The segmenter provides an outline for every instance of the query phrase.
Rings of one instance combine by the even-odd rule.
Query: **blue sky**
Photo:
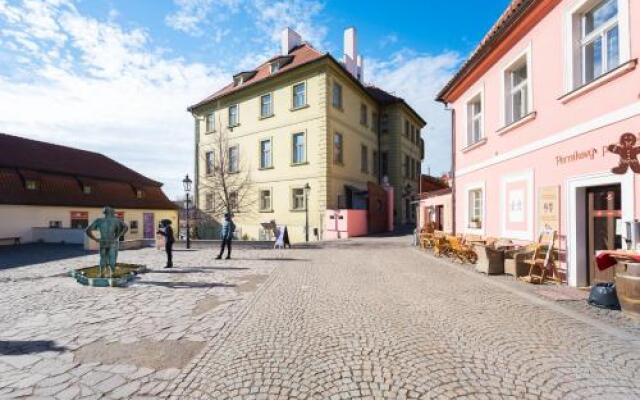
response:
[[[438,174],[449,169],[449,115],[432,99],[508,4],[510,0],[406,1],[268,0],[0,0],[0,131],[101,152],[165,184],[165,190],[173,199],[180,194],[180,181],[193,165],[193,121],[184,108],[226,83],[236,70],[253,67],[277,52],[279,31],[289,25],[316,47],[338,56],[342,53],[342,32],[345,27],[354,26],[358,29],[359,49],[365,58],[365,80],[405,98],[430,124],[423,134],[428,148],[423,170]]]

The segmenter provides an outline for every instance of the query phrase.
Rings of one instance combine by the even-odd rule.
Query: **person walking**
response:
[[[235,232],[235,225],[233,222],[229,213],[224,213],[224,220],[222,225],[221,236],[222,243],[221,244],[220,252],[216,259],[221,259],[226,246],[227,249],[227,255],[226,259],[231,259],[231,253],[233,233]]]
[[[172,257],[172,248],[175,241],[174,234],[173,230],[171,226],[171,221],[167,219],[161,220],[162,229],[158,230],[158,234],[162,235],[165,239],[165,249],[167,256],[167,263],[165,268],[173,268]]]

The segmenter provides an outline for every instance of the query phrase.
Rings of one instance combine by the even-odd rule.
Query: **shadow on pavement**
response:
[[[95,254],[97,252],[84,250],[83,245],[59,244],[32,243],[14,246],[0,246],[0,269],[7,269],[48,262],[79,257],[91,254]]]
[[[153,281],[138,281],[137,284],[164,287],[175,289],[202,288],[227,287],[231,288],[237,286],[234,284],[228,284],[216,282],[191,282],[173,281],[169,282]]]
[[[8,341],[0,340],[0,355],[21,355],[51,351],[59,352],[63,352],[67,350],[67,348],[55,345],[55,342],[50,340],[24,341]]]

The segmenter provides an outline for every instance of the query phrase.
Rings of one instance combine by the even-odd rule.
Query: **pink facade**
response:
[[[445,99],[454,113],[455,219],[457,232],[532,241],[545,226],[559,230],[562,266],[566,269],[568,283],[574,287],[590,284],[587,209],[587,194],[594,188],[607,186],[619,191],[621,220],[626,221],[640,218],[640,175],[630,171],[623,175],[611,173],[611,169],[619,164],[619,156],[608,151],[606,147],[617,142],[625,131],[635,134],[640,145],[640,68],[636,65],[640,52],[640,0],[565,0],[555,1],[543,18],[539,19],[481,74],[465,84],[464,91]],[[596,27],[584,30],[584,20]],[[603,51],[592,50],[598,40]],[[607,71],[599,74],[598,63]]]
[[[367,210],[347,209],[342,209],[338,210],[327,210],[325,217],[325,223],[323,239],[327,240],[346,239],[352,237],[364,236],[368,233]]]

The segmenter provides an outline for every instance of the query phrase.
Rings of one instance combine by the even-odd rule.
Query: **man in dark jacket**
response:
[[[227,255],[226,259],[230,259],[233,235],[235,231],[235,225],[233,222],[229,213],[225,213],[221,231],[221,241],[222,241],[219,255],[215,259],[221,259],[224,252],[225,247],[227,247]]]
[[[158,234],[164,236],[165,240],[165,249],[167,256],[167,263],[165,268],[173,268],[172,257],[172,247],[175,240],[173,230],[171,226],[171,221],[167,219],[161,220],[162,229],[158,230]]]

